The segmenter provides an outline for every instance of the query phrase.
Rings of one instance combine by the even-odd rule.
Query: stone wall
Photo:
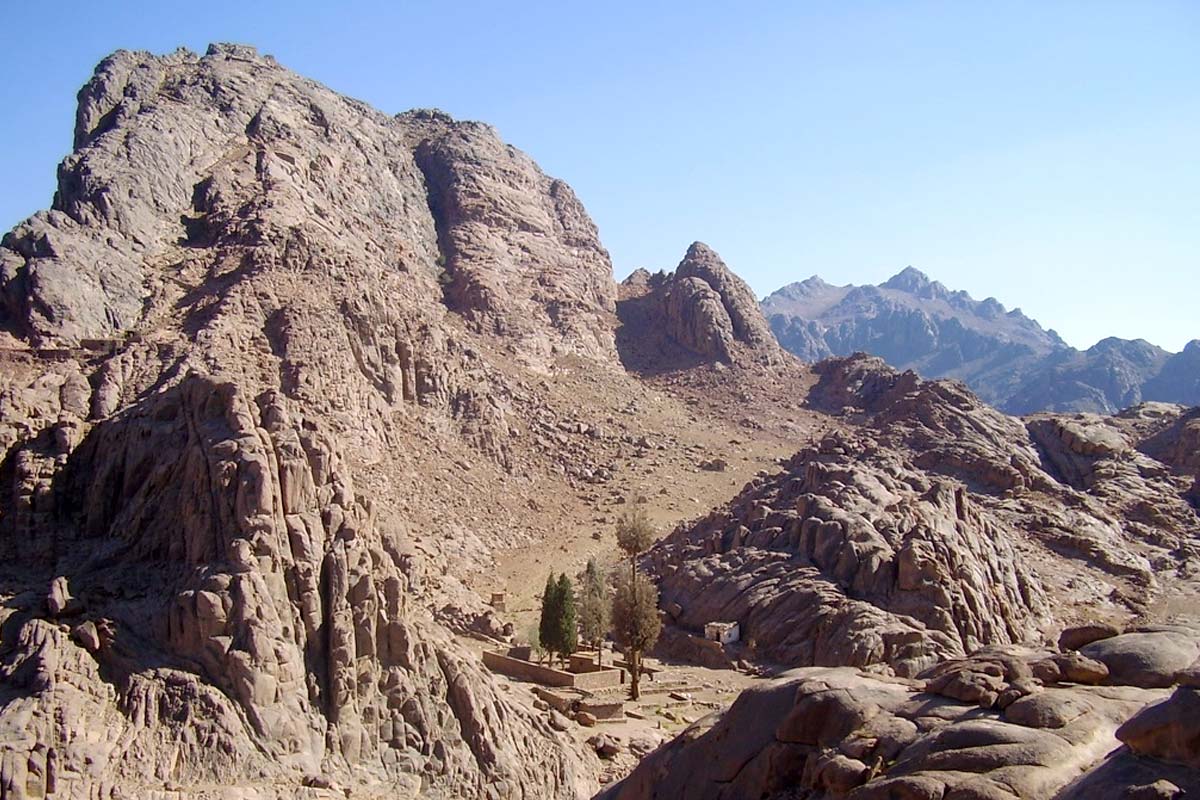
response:
[[[569,658],[569,670],[575,674],[595,672],[605,668],[603,665],[596,665],[595,652],[585,652],[581,653],[574,653]]]
[[[617,686],[623,682],[624,670],[608,668],[584,674],[578,674],[543,666],[492,651],[484,651],[483,656],[484,664],[493,671],[519,679],[556,687],[570,687],[590,691]]]
[[[618,686],[624,682],[624,670],[609,668],[605,668],[593,672],[573,675],[575,688],[591,691]]]
[[[484,651],[483,656],[483,662],[490,670],[522,680],[526,680],[549,686],[562,687],[570,687],[575,686],[575,675],[565,671],[559,670],[514,658],[494,651]]]

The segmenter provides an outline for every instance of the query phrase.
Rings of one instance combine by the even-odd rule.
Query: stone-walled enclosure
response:
[[[568,687],[588,691],[594,691],[619,686],[624,682],[625,673],[622,669],[607,667],[588,672],[576,673],[544,666],[507,654],[494,651],[484,651],[483,662],[492,671],[515,678],[555,687],[564,688]]]

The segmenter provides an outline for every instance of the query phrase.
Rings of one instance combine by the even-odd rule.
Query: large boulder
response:
[[[1061,650],[1076,650],[1090,643],[1118,635],[1122,632],[1118,626],[1106,623],[1092,623],[1084,625],[1075,626],[1064,629],[1058,638],[1058,645]]]
[[[1200,655],[1200,632],[1190,626],[1172,626],[1147,629],[1141,629],[1097,641],[1080,648],[1080,653],[1107,666],[1109,673],[1108,682],[1150,688],[1168,687],[1175,683],[1177,673],[1191,665]]]
[[[1187,687],[1177,688],[1168,699],[1144,709],[1121,726],[1115,735],[1137,754],[1183,765],[1200,771],[1200,691]]]
[[[669,797],[714,798],[752,797],[781,800],[798,796],[841,800],[894,800],[898,798],[999,798],[1031,800],[1053,797],[1119,744],[1112,736],[1118,725],[1158,694],[1128,687],[1063,687],[1029,695],[1010,706],[1012,717],[918,689],[912,682],[846,669],[811,668],[792,671],[773,683],[744,693],[724,714],[698,723],[647,757],[628,778],[600,795],[601,800],[646,800]],[[990,653],[973,664],[982,671],[990,662],[1008,675],[1027,674],[1029,655]]]

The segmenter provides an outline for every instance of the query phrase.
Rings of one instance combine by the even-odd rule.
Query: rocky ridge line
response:
[[[801,358],[813,362],[860,351],[879,356],[896,368],[914,370],[927,378],[952,378],[965,381],[982,399],[1008,413],[1025,414],[1039,411],[1112,413],[1148,400],[1200,405],[1200,340],[1189,343],[1180,354],[1171,354],[1141,340],[1106,339],[1083,352],[1070,347],[1052,330],[1046,330],[1016,309],[1009,311],[992,297],[978,302],[962,291],[952,291],[910,266],[879,286],[832,286],[816,276],[777,290],[762,301],[762,308],[782,346]]]

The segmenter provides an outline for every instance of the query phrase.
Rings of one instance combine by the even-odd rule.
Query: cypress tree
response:
[[[572,584],[568,576],[563,572],[558,580],[557,593],[559,599],[558,614],[558,638],[556,644],[559,653],[563,660],[578,649],[578,633],[575,598]]]
[[[607,587],[594,560],[589,559],[582,578],[579,594],[578,613],[580,637],[585,644],[597,648],[597,666],[601,665],[601,655],[602,643],[610,628],[610,606]]]
[[[558,584],[551,573],[548,577],[541,599],[541,613],[538,630],[539,641],[542,649],[547,653],[552,655],[555,651],[557,646],[557,628],[561,604],[559,600]]]

